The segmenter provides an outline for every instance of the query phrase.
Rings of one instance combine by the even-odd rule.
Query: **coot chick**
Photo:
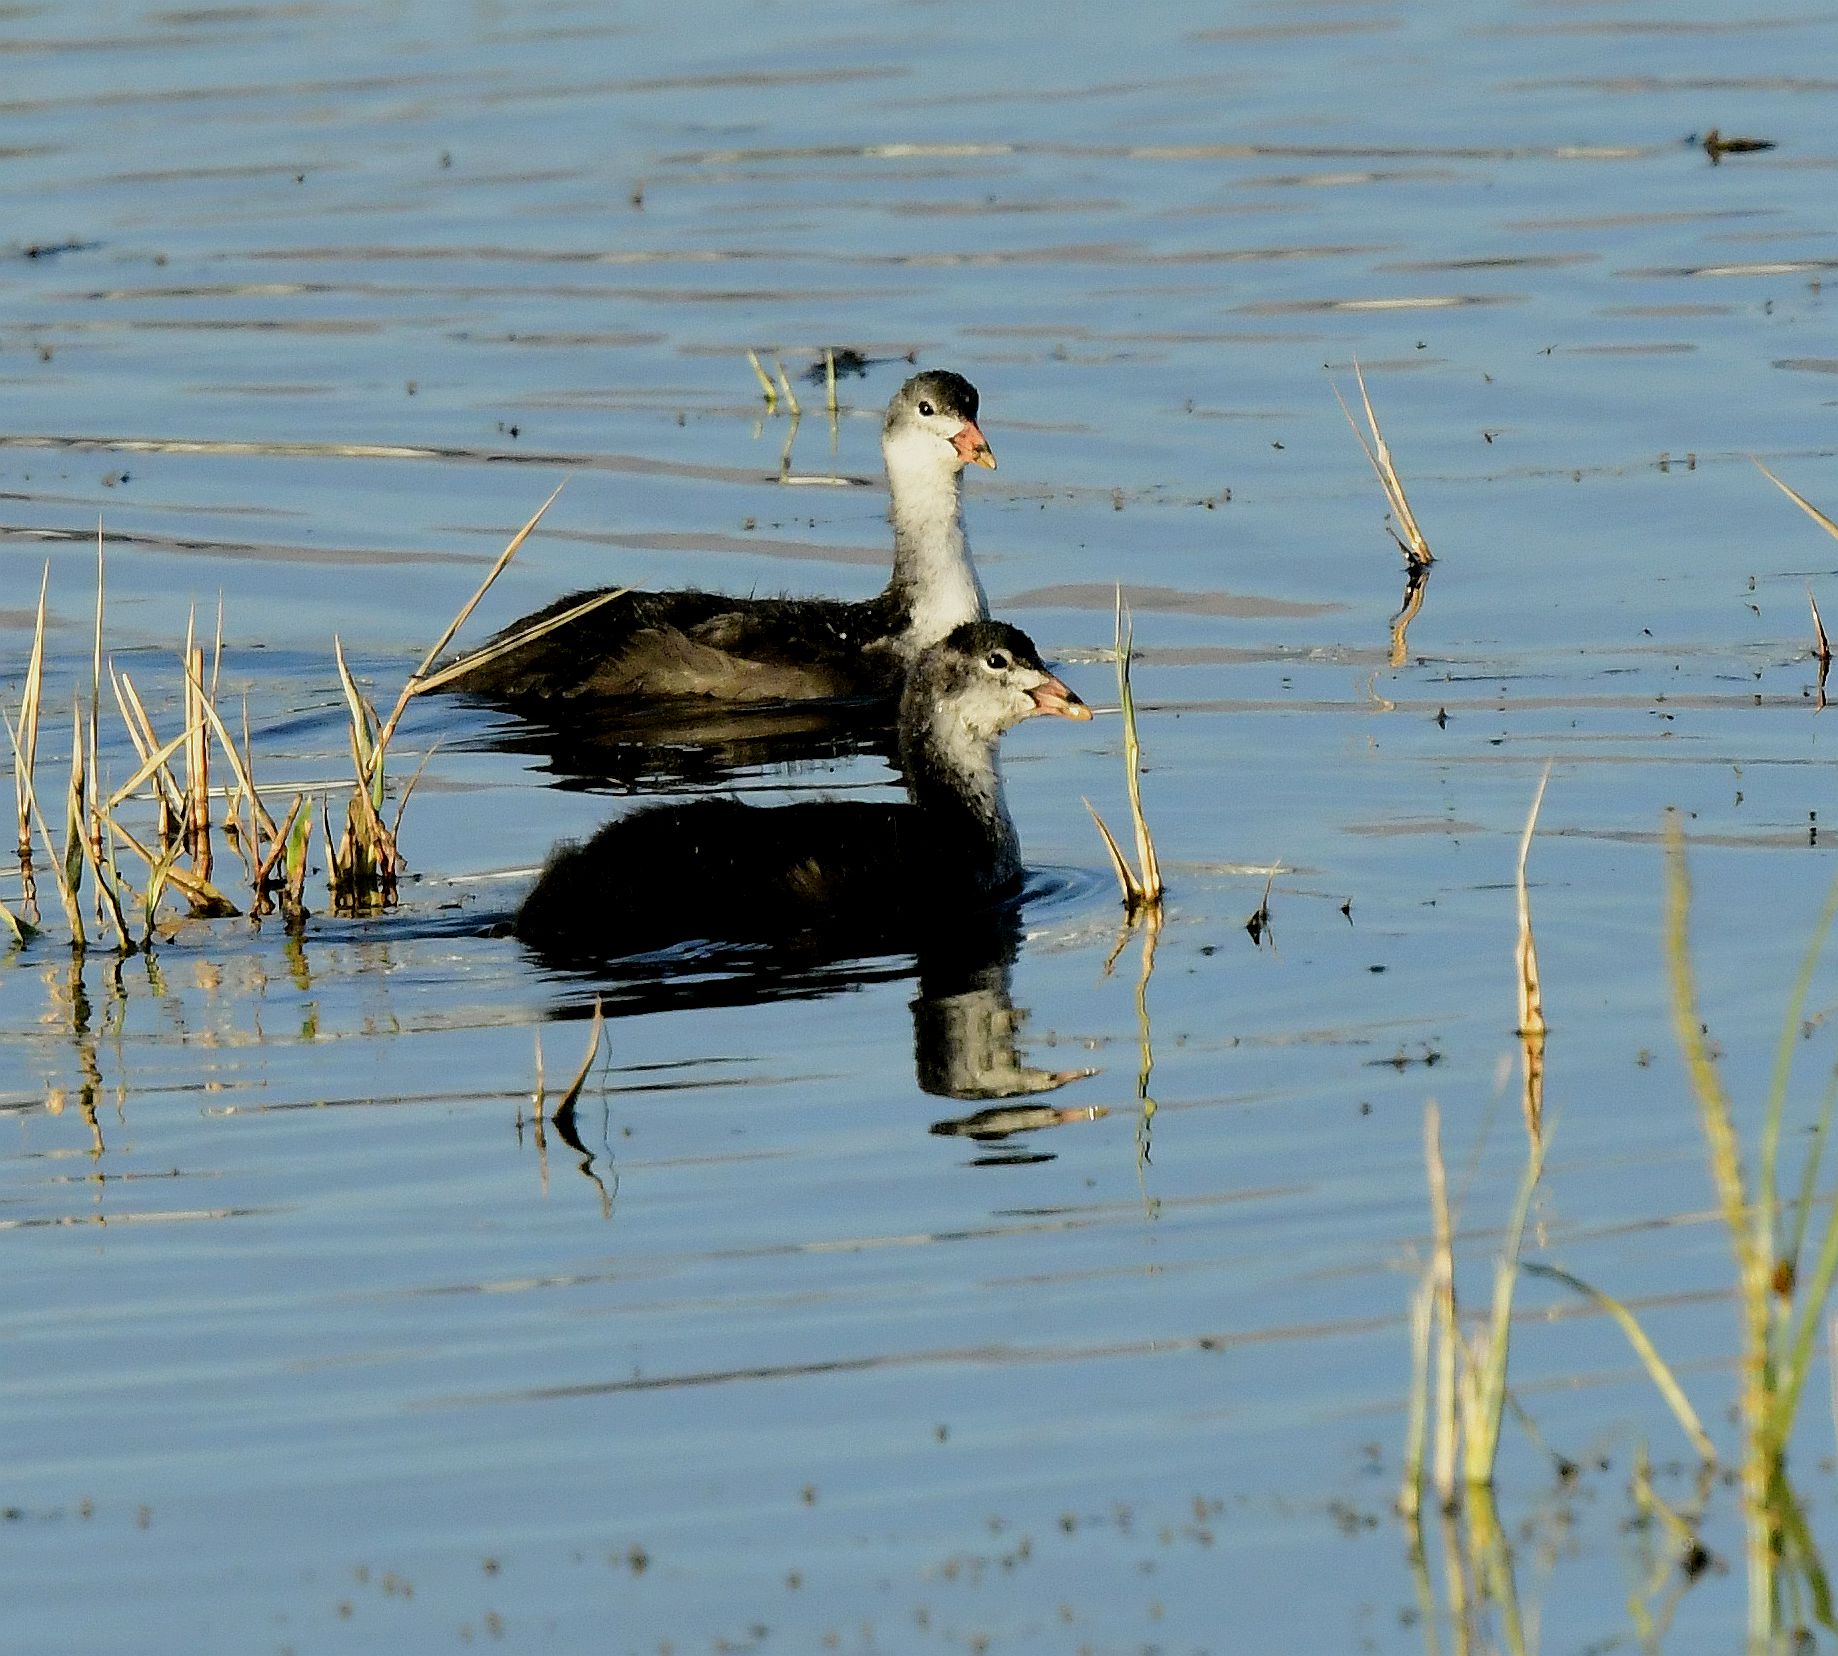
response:
[[[910,378],[891,400],[883,425],[882,450],[889,482],[895,547],[891,577],[884,591],[868,601],[741,597],[698,591],[630,592],[455,679],[450,687],[514,705],[572,699],[635,701],[690,697],[729,702],[865,697],[893,700],[918,653],[962,622],[987,618],[987,599],[971,562],[962,515],[961,474],[966,463],[995,468],[994,456],[977,424],[978,392],[962,375],[931,370]],[[595,596],[589,591],[570,594],[495,635],[499,641]]]
[[[996,751],[999,734],[1024,718],[1044,714],[1083,720],[1091,712],[1042,662],[1028,635],[1005,623],[979,621],[960,625],[921,653],[907,678],[898,713],[899,746],[907,803],[807,801],[772,809],[713,799],[651,806],[609,824],[585,844],[565,845],[554,854],[515,919],[514,933],[557,964],[587,964],[693,941],[849,945],[862,954],[917,947],[924,938],[1019,896],[1023,877],[1019,845],[1005,802]]]

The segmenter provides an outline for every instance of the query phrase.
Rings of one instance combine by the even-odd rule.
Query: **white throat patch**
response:
[[[988,618],[987,599],[970,557],[963,521],[960,474],[948,450],[929,432],[913,428],[892,437],[884,445],[896,546],[894,579],[904,587],[912,607],[909,627],[900,644],[909,656],[942,638],[963,622]]]

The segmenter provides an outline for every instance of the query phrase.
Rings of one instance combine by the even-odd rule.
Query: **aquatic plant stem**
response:
[[[1689,933],[1690,885],[1681,826],[1675,813],[1668,818],[1665,834],[1664,946],[1674,1027],[1706,1142],[1711,1172],[1738,1273],[1739,1353],[1739,1405],[1747,1437],[1741,1467],[1748,1588],[1748,1637],[1754,1649],[1764,1648],[1772,1626],[1776,1558],[1765,1509],[1779,1458],[1762,1423],[1767,1410],[1770,1270],[1749,1220],[1730,1101],[1712,1059],[1701,1019]]]

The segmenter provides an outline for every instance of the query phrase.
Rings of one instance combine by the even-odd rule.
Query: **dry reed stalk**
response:
[[[1411,565],[1427,566],[1435,560],[1415,517],[1376,418],[1359,364],[1355,358],[1354,368],[1370,433],[1370,443],[1336,386],[1334,394],[1384,490],[1398,529],[1390,532]]]
[[[834,347],[826,347],[825,354],[826,408],[833,424],[839,412],[838,405]]]
[[[166,756],[152,771],[158,806],[157,833],[162,843],[174,838],[174,825],[183,816],[183,798],[179,783],[168,762],[176,750],[172,743],[163,747],[156,740],[151,722],[131,680],[125,672],[117,675],[111,661],[110,674],[119,710],[133,746],[143,763],[156,751]],[[191,740],[190,726],[185,728],[179,740],[183,743]]]
[[[1116,595],[1114,656],[1116,662],[1120,708],[1123,720],[1127,788],[1140,872],[1132,868],[1111,832],[1088,799],[1085,803],[1107,848],[1127,913],[1133,916],[1144,910],[1158,913],[1165,892],[1159,862],[1141,802],[1141,753],[1130,672],[1134,624],[1123,602],[1119,584]]]
[[[299,796],[303,803],[285,837],[284,876],[282,887],[283,911],[294,917],[304,917],[304,888],[313,822],[312,812],[305,805],[303,796]]]
[[[1809,586],[1807,594],[1815,632],[1815,655],[1819,668],[1817,684],[1816,710],[1822,710],[1826,704],[1825,685],[1832,659],[1832,654],[1817,603]],[[1838,523],[1783,481],[1752,455],[1751,460],[1763,474],[1807,515],[1829,534],[1838,539]]]
[[[535,1032],[535,1083],[531,1099],[533,1136],[537,1147],[543,1196],[548,1195],[547,1124],[552,1123],[564,1144],[581,1158],[577,1169],[597,1188],[603,1218],[611,1217],[613,1192],[594,1170],[594,1156],[579,1136],[575,1120],[576,1103],[600,1048],[604,1025],[603,1009],[600,997],[596,997],[588,1048],[575,1077],[553,1112],[547,1110],[544,1058],[540,1030]]]
[[[434,687],[435,675],[430,675],[429,670],[482,600],[549,509],[566,484],[564,480],[512,538],[487,575],[410,676],[389,716],[383,723],[375,745],[376,763],[380,771],[383,757],[408,704],[413,697]]]
[[[246,776],[253,786],[254,760],[247,694],[241,698],[241,739],[240,762],[232,765],[235,781],[225,804],[223,813],[225,834],[252,873],[261,859],[261,825],[258,813],[259,793],[250,798],[248,829],[244,829],[241,823],[244,795],[241,779]],[[214,668],[210,700],[216,701],[216,677]]]
[[[565,487],[559,485],[513,537],[490,570],[407,679],[389,715],[383,719],[360,692],[346,662],[341,640],[335,639],[335,658],[349,713],[354,782],[344,833],[334,840],[327,821],[326,832],[330,883],[336,896],[354,905],[378,897],[385,904],[391,901],[402,863],[395,832],[381,818],[388,747],[412,698],[442,686],[500,654],[507,653],[621,595],[606,593],[436,671],[432,667]]]
[[[62,856],[54,868],[67,915],[71,922],[73,947],[80,950],[87,946],[78,898],[85,859],[86,827],[84,808],[85,773],[80,703],[73,699],[71,766],[67,791],[64,846]]]
[[[304,917],[303,896],[307,851],[314,819],[305,793],[296,793],[278,827],[271,835],[266,852],[253,870],[257,914],[269,912],[273,906],[267,894],[278,886],[282,910],[289,918]]]
[[[202,686],[203,650],[188,639],[184,660],[186,674],[185,717],[187,726],[195,732],[185,751],[187,794],[187,844],[193,867],[203,879],[209,880],[212,865],[209,747],[203,728],[204,715],[209,705]]]
[[[99,747],[99,719],[102,648],[104,623],[105,565],[103,522],[99,514],[96,541],[96,581],[92,665],[92,687],[89,707],[88,744],[93,789],[96,758]],[[95,813],[89,824],[91,834],[90,847],[92,865],[97,871],[99,909],[105,897],[100,872],[100,857],[102,846],[102,828],[100,813]],[[121,940],[126,943],[125,932]]]
[[[801,418],[798,412],[793,412],[787,423],[785,440],[782,448],[779,467],[779,483],[788,484],[792,481],[791,462]]]
[[[330,850],[330,882],[335,895],[354,908],[376,899],[386,905],[392,900],[401,862],[397,845],[378,813],[371,789],[361,781],[353,790],[347,812],[345,830],[334,846],[327,831]],[[349,732],[354,767],[361,777],[366,765],[359,725],[354,724]]]
[[[378,810],[384,782],[382,765],[377,761],[377,714],[359,690],[345,660],[341,640],[334,638],[335,657],[350,719],[348,733],[355,783],[348,808],[344,832],[335,844],[327,837],[330,854],[329,880],[335,895],[354,907],[376,895],[387,905],[391,898],[399,863],[398,849],[382,823]]]
[[[198,731],[188,751],[199,750],[198,772],[208,777],[208,740],[204,726],[213,734],[229,768],[238,799],[249,800],[252,849],[258,847],[264,830],[271,840],[277,836],[274,821],[259,798],[248,763],[214,705],[214,696],[203,683],[202,649],[198,649],[189,658],[186,698],[199,717]],[[210,876],[208,794],[204,808],[203,862],[193,855],[194,871],[208,884]],[[246,859],[252,871],[260,866],[259,856],[253,855]],[[245,743],[248,742],[245,704]]]
[[[79,950],[83,946],[80,910],[64,874],[64,867],[58,856],[38,800],[31,769],[24,764],[21,751],[20,735],[10,719],[4,719],[15,757],[15,773],[23,782],[26,808],[31,821],[36,828],[66,917],[72,924],[72,947]]]
[[[1809,585],[1807,592],[1815,633],[1815,657],[1818,667],[1816,683],[1816,699],[1815,712],[1822,711],[1827,704],[1826,685],[1832,659],[1832,655],[1816,600]]]
[[[50,565],[47,560],[42,576],[33,637],[22,695],[18,731],[20,739],[15,776],[15,785],[18,814],[18,838],[17,853],[23,868],[29,870],[32,858],[31,822],[28,805],[36,756],[37,736],[42,689],[48,588]]]
[[[115,866],[112,837],[106,837],[107,819],[96,798],[97,756],[93,745],[87,753],[87,771],[84,801],[86,810],[85,831],[81,836],[82,847],[96,887],[97,918],[109,920],[116,934],[118,953],[123,956],[135,953],[138,946],[129,936],[119,888],[119,876]]]
[[[407,805],[428,765],[440,747],[436,741],[426,751],[400,794],[394,821],[389,830],[392,841],[399,841],[400,829]]]
[[[214,704],[218,695],[223,648],[224,600],[220,589],[218,601],[214,633],[212,667],[209,689],[209,698]]]
[[[1525,867],[1552,767],[1546,762],[1520,840],[1515,876],[1517,935],[1514,953],[1518,1012],[1517,1033],[1521,1042],[1522,1070],[1522,1112],[1528,1132],[1535,1141],[1542,1136],[1543,1088],[1547,1026],[1543,1010],[1542,987],[1531,915]]]
[[[237,916],[241,911],[216,887],[195,872],[178,866],[177,859],[184,847],[176,840],[158,852],[150,850],[117,819],[112,824],[113,831],[157,877],[159,885],[170,884],[185,898],[193,918],[225,918]]]
[[[1752,463],[1780,490],[1807,515],[1833,537],[1838,539],[1838,524],[1776,475],[1757,459],[1751,456]]]
[[[790,416],[795,420],[800,417],[802,411],[780,358],[775,353],[774,366],[779,387],[785,399]]]
[[[597,594],[559,613],[459,658],[422,679],[416,686],[415,694],[432,692],[491,662],[522,648],[548,634],[577,620],[628,593],[631,589],[622,587]]]
[[[182,731],[161,748],[147,755],[128,781],[115,788],[104,803],[102,812],[106,816],[112,815],[192,737],[192,731]]]
[[[766,373],[755,350],[749,348],[746,353],[748,362],[758,381],[767,407],[768,415],[776,411],[778,396],[777,391],[771,379]]]
[[[1457,1452],[1470,1496],[1492,1487],[1508,1393],[1511,1324],[1526,1223],[1543,1168],[1543,1055],[1546,1027],[1525,870],[1551,767],[1546,764],[1521,834],[1516,867],[1517,933],[1514,954],[1518,1024],[1525,1068],[1524,1104],[1530,1147],[1501,1252],[1496,1262],[1488,1324],[1469,1337],[1461,1331],[1454,1291],[1453,1233],[1440,1137],[1440,1113],[1433,1100],[1425,1106],[1424,1151],[1432,1221],[1431,1259],[1411,1308],[1414,1372],[1405,1487],[1399,1506],[1413,1517],[1421,1496],[1423,1416],[1428,1407],[1428,1346],[1431,1321],[1436,1332],[1433,1462],[1436,1491],[1446,1513],[1454,1501]]]
[[[303,812],[310,816],[306,796],[297,792],[275,831],[270,837],[265,851],[255,863],[253,881],[258,894],[265,892],[270,886],[286,852],[286,842]]]

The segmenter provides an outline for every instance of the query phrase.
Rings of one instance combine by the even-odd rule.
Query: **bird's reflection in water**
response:
[[[825,767],[865,755],[891,758],[896,744],[886,704],[862,699],[712,707],[703,700],[648,705],[640,715],[610,707],[571,708],[565,721],[551,724],[519,717],[490,732],[480,744],[493,750],[533,755],[566,790],[625,792],[723,787],[763,771],[800,771]]]
[[[992,926],[980,949],[934,948],[918,956],[919,990],[912,1003],[916,1082],[928,1095],[970,1101],[1014,1100],[1053,1091],[1097,1073],[1089,1068],[1051,1070],[1030,1065],[1021,1054],[1019,1036],[1028,1014],[1012,1001],[1011,976],[1021,929],[1011,912],[999,936]],[[967,1138],[986,1148],[974,1165],[1009,1165],[1052,1160],[1052,1153],[1007,1145],[1007,1140],[1051,1127],[1096,1119],[1109,1112],[1103,1105],[1077,1108],[1001,1103],[961,1116],[934,1121],[929,1129],[934,1136]]]
[[[918,971],[922,985],[914,1016],[918,1074],[927,1090],[984,1101],[1052,1089],[1075,1076],[1027,1069],[1016,1051],[1017,1016],[1007,987],[1028,885],[995,751],[1001,734],[1029,717],[1089,720],[1087,706],[1044,665],[1028,636],[1005,623],[971,621],[918,653],[902,693],[898,736],[906,802],[802,800],[765,810],[733,800],[663,801],[620,816],[585,842],[558,846],[512,921],[512,932],[551,966],[613,969],[601,998],[617,1012],[668,1004],[730,1004],[825,992]]]
[[[1012,904],[916,934],[866,926],[782,946],[701,945],[647,956],[591,964],[576,958],[548,963],[564,967],[583,989],[556,1011],[559,1018],[586,1017],[597,1000],[608,1016],[745,1006],[785,999],[812,999],[908,978],[918,979],[911,1008],[915,1080],[922,1091],[933,1096],[992,1105],[969,1115],[933,1122],[931,1133],[994,1145],[1036,1130],[1104,1116],[1106,1107],[1061,1108],[1000,1102],[1047,1093],[1098,1073],[1090,1068],[1047,1069],[1029,1064],[1019,1042],[1028,1013],[1014,1004],[1010,980],[1023,935],[1021,904]],[[1012,1149],[979,1157],[979,1163],[1052,1160],[1050,1153],[1021,1154]],[[1035,877],[1028,894],[1033,899],[1052,896],[1054,883]]]

